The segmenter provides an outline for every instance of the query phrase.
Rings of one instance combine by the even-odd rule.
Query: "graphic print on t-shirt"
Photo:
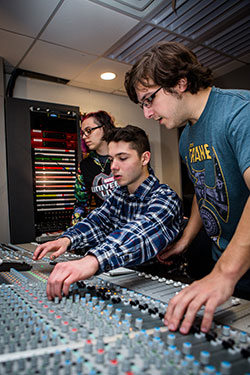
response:
[[[98,197],[104,200],[110,195],[117,186],[117,182],[115,181],[113,176],[107,175],[104,173],[100,173],[94,178],[91,190],[94,193],[98,195]]]
[[[195,191],[200,212],[207,234],[212,237],[220,236],[221,229],[218,218],[226,222],[228,221],[229,211],[229,204],[226,183],[215,151],[212,147],[212,152],[205,154],[204,160],[199,160],[202,158],[192,157],[195,154],[191,146],[190,149],[190,166],[186,157],[186,164],[188,168],[189,175],[194,185]],[[201,169],[197,169],[195,168],[201,165],[196,162],[203,162],[205,159],[208,163],[209,159],[213,164],[213,168],[211,168],[209,173],[206,164],[206,173],[205,168]],[[199,146],[199,148],[204,148],[209,146],[207,145],[203,146]]]

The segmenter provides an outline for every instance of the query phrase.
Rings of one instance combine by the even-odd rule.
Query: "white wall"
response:
[[[168,183],[171,187],[175,187],[178,193],[180,193],[179,178],[175,181],[179,169],[178,162],[178,150],[176,146],[176,141],[173,142],[173,135],[169,138],[164,136],[164,149],[167,147],[173,157],[171,157],[171,163],[162,163],[162,153],[161,130],[159,124],[152,120],[146,120],[141,109],[133,103],[125,96],[115,95],[89,90],[27,78],[21,77],[17,79],[13,97],[43,101],[70,105],[79,106],[82,113],[103,109],[110,113],[114,116],[116,124],[122,126],[129,124],[135,125],[144,129],[149,136],[152,152],[152,165],[158,178],[163,182]]]
[[[155,172],[159,179],[162,180],[162,162],[160,148],[160,129],[158,124],[151,120],[151,121],[145,119],[141,110],[125,96],[112,95],[95,91],[42,81],[20,77],[17,81],[14,92],[14,97],[69,105],[79,106],[81,113],[100,110],[105,110],[114,116],[116,125],[120,126],[124,126],[128,124],[139,126],[145,130],[149,137],[152,150],[152,166],[155,170]]]
[[[0,162],[0,221],[0,242],[8,243],[10,238],[9,227],[8,202],[7,183],[6,160],[5,130],[4,107],[4,81],[3,64],[3,60],[0,56]]]
[[[151,164],[155,171],[155,173],[162,183],[168,183],[181,197],[181,186],[180,167],[178,147],[178,135],[177,130],[168,131],[164,128],[160,129],[159,124],[153,120],[146,120],[140,108],[129,100],[127,96],[114,95],[90,90],[46,82],[33,79],[19,77],[17,81],[14,92],[15,97],[70,105],[79,106],[81,112],[85,112],[96,111],[102,109],[110,113],[114,116],[116,124],[122,126],[129,124],[135,125],[144,129],[148,135],[150,140],[152,155],[152,160]]]
[[[23,77],[19,77],[16,82],[13,97],[68,105],[79,106],[81,112],[85,112],[96,111],[102,109],[110,113],[114,116],[116,125],[123,126],[130,124],[138,126],[144,129],[149,137],[152,153],[152,160],[151,164],[155,171],[155,173],[162,183],[168,183],[181,197],[180,167],[179,160],[177,132],[175,130],[169,132],[164,128],[161,129],[158,123],[152,120],[146,120],[141,109],[127,98],[129,97],[115,95],[58,84]],[[0,213],[1,217],[0,228],[0,242],[9,242],[8,196],[7,191],[6,168],[6,152],[5,137],[4,114],[4,82],[3,69],[1,64],[0,71],[0,159],[1,160],[0,167]],[[1,57],[0,62],[2,64]]]

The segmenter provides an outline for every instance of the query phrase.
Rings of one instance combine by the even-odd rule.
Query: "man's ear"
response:
[[[185,77],[183,78],[182,78],[178,81],[177,86],[180,91],[180,93],[182,93],[186,91],[188,84],[187,78]]]
[[[145,166],[149,163],[151,157],[151,153],[149,151],[145,151],[142,155],[142,165]]]

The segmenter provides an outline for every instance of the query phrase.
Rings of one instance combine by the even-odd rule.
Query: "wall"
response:
[[[58,84],[21,77],[16,81],[13,97],[62,104],[71,105],[80,107],[81,112],[88,112],[103,109],[114,115],[116,125],[124,126],[128,124],[136,125],[144,129],[149,136],[152,153],[152,160],[151,164],[154,169],[157,176],[162,183],[167,183],[176,190],[181,197],[180,169],[177,142],[177,133],[174,131],[169,134],[165,129],[161,129],[158,123],[152,120],[146,120],[141,109],[127,98],[127,96],[120,96]],[[5,148],[4,111],[2,110],[0,116],[0,140],[1,144],[0,155],[2,162],[0,166],[0,212],[2,217],[0,228],[0,242],[9,242],[9,228],[7,187],[6,178],[6,152]],[[0,80],[1,91],[0,92],[0,108],[4,109],[4,93],[3,82],[4,78],[2,73]]]
[[[9,242],[9,226],[8,205],[7,182],[6,162],[5,164],[6,158],[5,135],[5,130],[4,107],[4,79],[3,64],[3,60],[0,56],[0,161],[1,159],[0,168],[0,219],[0,241],[5,243]]]
[[[114,95],[105,93],[68,86],[30,79],[20,77],[17,81],[13,96],[21,98],[45,101],[78,106],[80,107],[81,112],[95,111],[103,108],[114,116],[116,124],[122,126],[129,124],[136,125],[144,129],[149,136],[152,152],[152,165],[158,178],[164,183],[168,183],[171,187],[175,187],[178,193],[181,191],[179,178],[176,179],[179,169],[178,148],[175,140],[173,143],[173,134],[170,138],[164,135],[164,145],[171,153],[172,164],[163,163],[162,158],[162,147],[161,130],[159,124],[153,120],[146,120],[141,109],[129,100],[127,96]]]
[[[249,65],[237,69],[220,77],[215,79],[214,82],[215,86],[223,88],[244,89],[250,89],[250,65]]]

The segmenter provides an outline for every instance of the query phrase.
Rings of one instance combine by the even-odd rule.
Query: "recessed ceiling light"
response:
[[[102,73],[100,77],[104,80],[112,80],[116,78],[116,74],[111,72],[104,72],[106,73]]]

